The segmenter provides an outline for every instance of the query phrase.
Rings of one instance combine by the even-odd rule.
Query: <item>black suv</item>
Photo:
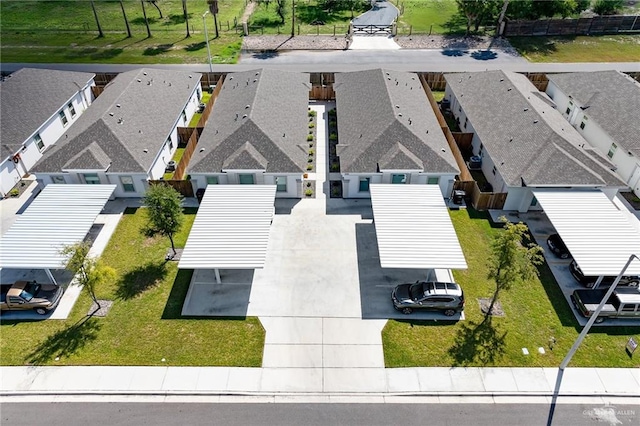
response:
[[[570,265],[570,271],[572,275],[578,282],[587,287],[593,287],[598,278],[593,276],[585,276],[577,264],[575,260],[573,260]],[[640,276],[634,275],[622,276],[618,285],[619,286],[637,287],[640,282]],[[616,277],[614,276],[604,276],[599,286],[602,287],[607,287],[612,285]]]
[[[569,258],[570,254],[566,246],[559,235],[560,234],[551,234],[547,240],[547,244],[550,250],[558,257],[562,259],[566,259]]]
[[[463,292],[458,283],[430,282],[417,282],[414,284],[399,284],[393,291],[391,297],[395,309],[400,311],[405,314],[410,314],[414,309],[435,310],[441,311],[447,316],[452,316],[457,312],[463,311],[465,302]]]

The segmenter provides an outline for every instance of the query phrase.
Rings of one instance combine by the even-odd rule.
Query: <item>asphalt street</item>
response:
[[[71,403],[49,402],[2,403],[1,421],[3,425],[23,426],[145,425],[163,426],[168,425],[199,425],[204,424],[233,426],[302,425],[310,426],[331,425],[435,425],[478,426],[502,424],[509,425],[580,425],[589,424],[614,425],[637,425],[639,421],[640,407],[636,405],[607,405],[600,403],[558,404],[552,408],[549,404],[528,404],[524,403],[498,404],[459,404],[399,403],[377,404],[364,403],[360,404],[346,403],[318,404],[283,403],[260,404],[252,403],[177,403],[157,402],[122,403],[118,402],[104,403],[82,402]]]
[[[352,22],[354,26],[359,25],[391,25],[399,13],[398,9],[392,4],[385,0],[377,1],[372,9],[354,18]]]

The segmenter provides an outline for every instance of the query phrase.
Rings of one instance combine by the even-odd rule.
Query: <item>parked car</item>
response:
[[[575,280],[585,286],[590,288],[594,286],[598,278],[593,276],[585,276],[579,267],[575,260],[573,260],[570,265],[570,271]],[[638,287],[640,283],[640,276],[636,275],[626,275],[621,277],[618,286],[634,287]],[[616,277],[617,276],[604,276],[599,286],[604,287],[608,287],[612,285]]]
[[[556,233],[549,236],[547,240],[547,244],[552,253],[558,257],[562,259],[566,259],[570,257],[570,253],[561,238],[559,234]]]
[[[0,310],[26,310],[33,309],[36,313],[43,315],[57,306],[61,299],[63,292],[63,288],[52,284],[40,284],[34,281],[18,281],[13,284],[2,285],[0,293]]]
[[[447,316],[452,316],[457,312],[463,311],[465,302],[463,292],[461,288],[457,283],[443,282],[418,282],[412,284],[408,283],[398,285],[393,291],[391,297],[395,309],[400,311],[405,314],[409,314],[418,309],[442,311]]]
[[[640,318],[640,292],[634,288],[623,288],[615,290],[601,310],[595,322],[599,323],[603,322],[606,318]],[[585,317],[591,317],[606,294],[607,289],[585,289],[583,290],[575,290],[571,296],[571,300],[578,311]]]

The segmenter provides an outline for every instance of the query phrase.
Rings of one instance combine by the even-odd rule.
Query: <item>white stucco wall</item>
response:
[[[218,184],[239,184],[239,174],[249,174],[254,175],[254,184],[261,184],[276,185],[276,177],[286,177],[287,181],[286,187],[286,191],[276,191],[276,198],[302,198],[304,189],[302,187],[303,173],[265,173],[261,170],[225,170],[224,173],[208,173],[206,174],[192,173],[191,178],[194,188],[194,192],[200,188],[205,188],[208,184],[206,180],[208,176],[216,176],[218,179]]]
[[[23,143],[23,148],[19,150],[20,157],[17,163],[10,157],[5,158],[0,165],[0,192],[4,195],[20,180],[22,176],[28,172],[42,156],[43,152],[60,138],[88,107],[87,103],[91,103],[93,98],[90,87],[95,84],[92,79],[87,87],[84,88],[84,93],[80,90],[66,102],[28,138]],[[64,127],[58,114],[61,110],[65,111],[68,122]],[[36,144],[35,139],[35,135],[39,135],[44,145],[43,149],[39,150]],[[73,106],[76,113],[72,118],[68,105],[70,102]]]

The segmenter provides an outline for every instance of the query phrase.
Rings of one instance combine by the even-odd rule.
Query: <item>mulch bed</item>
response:
[[[504,317],[505,313],[501,305],[500,301],[496,301],[492,309],[491,316]],[[486,314],[488,310],[491,303],[491,298],[479,298],[478,301],[480,306],[481,312]]]

